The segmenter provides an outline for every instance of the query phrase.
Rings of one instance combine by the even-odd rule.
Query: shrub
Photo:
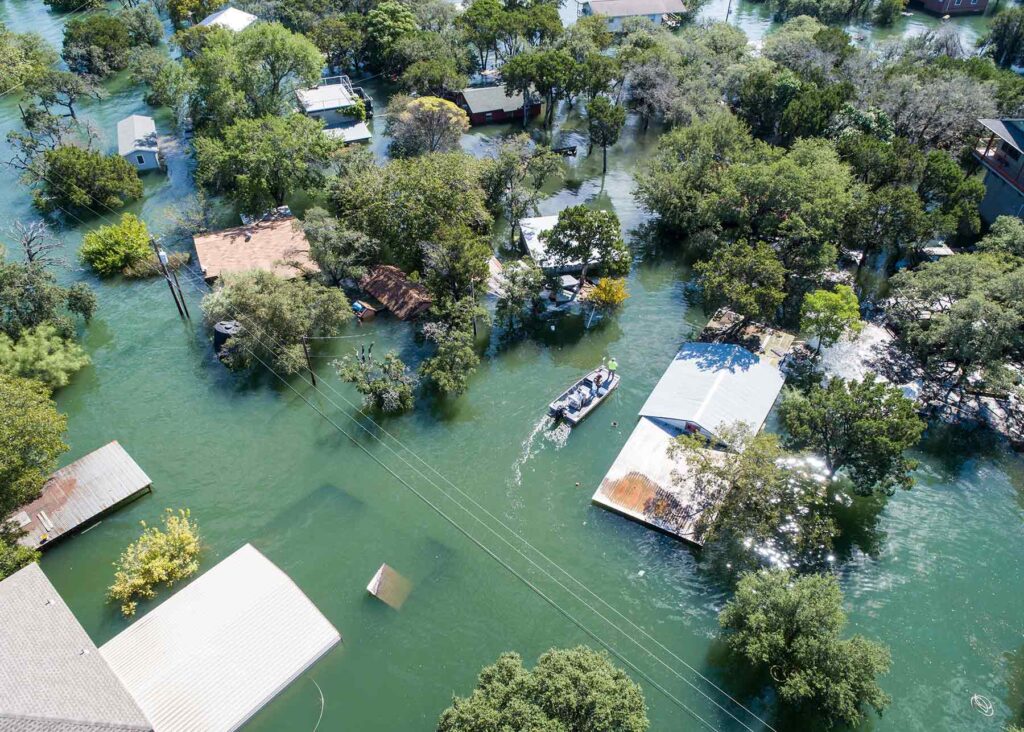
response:
[[[413,390],[416,384],[416,378],[395,352],[389,352],[382,361],[377,361],[371,356],[358,353],[335,362],[336,369],[341,380],[352,383],[363,397],[364,407],[376,409],[386,413],[394,413],[411,409],[414,402]]]
[[[0,372],[37,380],[53,390],[67,385],[73,374],[90,363],[90,359],[78,344],[61,336],[53,324],[44,324],[23,333],[19,340],[15,341],[0,332]]]
[[[81,258],[101,275],[108,276],[123,272],[127,268],[134,266],[153,256],[149,241],[150,237],[146,224],[133,214],[124,214],[117,224],[103,226],[86,234],[80,252]]]
[[[43,158],[43,173],[41,177],[41,187],[34,192],[34,204],[46,213],[58,209],[86,210],[97,215],[104,209],[121,208],[127,201],[140,198],[143,193],[142,183],[134,167],[118,155],[105,155],[95,150],[66,145],[45,152]]]
[[[197,526],[186,508],[175,512],[168,508],[163,517],[164,528],[152,527],[141,521],[143,532],[139,539],[128,546],[114,565],[116,569],[114,584],[109,587],[107,600],[121,602],[121,612],[127,617],[133,616],[137,608],[137,598],[154,598],[157,585],[164,584],[168,586],[195,573],[199,569],[198,557],[201,547]]]

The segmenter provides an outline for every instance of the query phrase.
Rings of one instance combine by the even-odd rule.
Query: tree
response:
[[[526,310],[533,308],[540,300],[539,293],[544,281],[544,274],[531,258],[523,259],[506,263],[499,277],[498,296],[495,312],[497,321],[507,329],[512,330],[523,325]]]
[[[495,664],[482,670],[476,687],[469,697],[453,697],[452,706],[443,712],[437,726],[437,732],[480,732],[482,723],[491,729],[572,730],[591,732],[645,732],[649,725],[642,689],[621,670],[612,665],[606,654],[581,646],[571,649],[551,649],[542,655],[533,670],[524,669],[520,656],[514,653],[503,653]]]
[[[986,41],[991,55],[999,66],[1006,68],[1019,64],[1024,58],[1024,8],[1014,7],[1003,10],[992,19]]]
[[[608,311],[614,310],[621,306],[629,296],[626,285],[625,278],[619,278],[603,277],[587,296],[587,301],[596,309]]]
[[[500,142],[495,160],[486,168],[483,178],[483,185],[486,191],[488,206],[504,214],[509,226],[509,245],[513,246],[515,242],[515,231],[521,219],[536,210],[542,184],[559,167],[559,158],[546,147],[534,146],[528,135],[523,133],[505,139]]]
[[[78,344],[62,336],[54,325],[46,323],[24,332],[16,342],[5,334],[0,333],[0,372],[11,375],[35,380],[54,390],[67,385],[72,375],[90,363],[90,359]]]
[[[264,271],[251,271],[225,276],[222,287],[204,297],[202,306],[208,326],[223,321],[238,320],[242,329],[228,340],[226,362],[233,369],[248,368],[261,363],[284,373],[294,373],[306,366],[302,345],[303,337],[334,335],[353,316],[343,291],[299,278],[286,280]]]
[[[492,54],[496,55],[500,29],[505,21],[505,11],[499,0],[472,0],[457,18],[456,23],[461,30],[465,39],[475,50],[478,64],[481,69],[487,69],[489,59]]]
[[[14,523],[6,520],[18,508],[38,496],[46,480],[56,467],[56,459],[69,448],[61,439],[66,427],[66,416],[58,413],[45,385],[36,381],[0,373],[0,517],[0,542],[5,548],[0,550],[0,572],[11,573],[36,558],[35,554],[17,549],[16,542],[21,532]]]
[[[318,265],[321,275],[325,277],[328,284],[337,285],[348,279],[357,280],[365,274],[366,266],[376,261],[379,247],[377,243],[361,232],[347,228],[323,208],[314,207],[307,210],[302,224],[310,249],[310,258]]]
[[[17,87],[44,73],[58,62],[56,54],[41,36],[35,33],[17,33],[9,30],[6,24],[0,23],[0,91],[6,91]]]
[[[626,113],[623,107],[615,104],[605,96],[597,96],[591,100],[587,107],[587,115],[590,147],[596,144],[602,148],[603,158],[602,174],[607,173],[607,148],[615,144],[626,121]]]
[[[400,77],[401,84],[410,93],[425,96],[433,95],[442,96],[452,91],[464,88],[469,83],[466,75],[460,71],[454,60],[447,58],[439,58],[415,61],[407,67]]]
[[[837,285],[834,290],[819,289],[807,294],[804,299],[801,310],[800,329],[819,339],[815,353],[819,353],[822,347],[828,347],[836,343],[848,332],[857,333],[862,328],[858,299],[852,287],[845,285]]]
[[[199,555],[202,547],[196,522],[192,520],[188,509],[176,511],[166,509],[163,518],[163,528],[147,525],[145,521],[140,522],[143,529],[142,535],[125,549],[114,566],[116,570],[114,582],[108,589],[108,601],[121,603],[122,614],[127,618],[135,614],[139,598],[148,599],[155,597],[157,586],[162,585],[169,587],[197,572],[199,568]]]
[[[63,245],[61,241],[53,232],[48,224],[42,220],[36,220],[27,224],[21,221],[15,221],[9,228],[9,233],[17,242],[28,264],[50,265],[63,263],[62,259],[51,253],[61,250]]]
[[[923,245],[936,231],[937,220],[929,215],[917,193],[909,187],[889,185],[867,192],[856,200],[847,215],[849,223],[844,236],[846,249],[860,252],[858,259],[858,273],[872,253],[888,248],[893,257]]]
[[[866,495],[876,492],[892,495],[897,488],[908,489],[913,485],[912,473],[918,463],[903,454],[918,443],[925,425],[916,412],[915,406],[898,388],[876,379],[873,374],[868,374],[860,381],[847,381],[838,377],[831,379],[824,387],[813,384],[806,394],[789,390],[780,406],[780,415],[786,430],[786,444],[792,448],[809,450],[820,455],[832,475],[844,471],[859,494]]]
[[[774,250],[762,241],[752,245],[742,241],[721,245],[714,250],[710,259],[698,263],[695,267],[698,277],[698,283],[708,304],[724,304],[743,317],[736,329],[740,329],[753,319],[773,321],[785,297],[785,270]]]
[[[730,649],[761,670],[770,672],[780,698],[787,704],[817,713],[829,723],[839,722],[855,727],[861,723],[865,705],[880,714],[890,701],[875,679],[890,669],[890,655],[887,647],[858,636],[841,640],[840,634],[846,622],[839,585],[835,577],[819,574],[800,577],[787,570],[764,570],[742,576],[735,594],[718,616]]]
[[[79,0],[44,0],[45,4],[53,10],[60,12],[86,11],[102,9],[106,4],[101,0],[84,0],[84,2]]]
[[[613,212],[588,209],[585,205],[577,205],[562,210],[554,227],[542,235],[548,254],[557,261],[572,263],[577,262],[581,263],[580,281],[585,281],[588,270],[595,266],[601,268],[605,276],[623,275],[628,271],[630,263],[629,252],[621,236],[618,217]],[[579,296],[579,287],[573,294],[573,301]]]
[[[415,32],[418,26],[415,15],[405,4],[394,0],[384,0],[366,15],[365,27],[367,45],[371,62],[376,66],[382,68],[387,67],[390,56],[399,40],[407,34]]]
[[[421,364],[420,374],[445,395],[459,395],[466,390],[469,378],[475,371],[480,359],[474,347],[474,329],[473,322],[479,309],[470,296],[458,301],[446,300],[433,306],[432,313],[436,319],[423,326],[424,336],[436,345],[436,352]]]
[[[283,205],[291,193],[323,187],[325,179],[323,171],[335,144],[323,133],[322,122],[296,112],[285,117],[270,116],[257,119],[241,119],[225,129],[221,137],[199,136],[195,142],[197,164],[196,177],[198,183],[214,191],[223,191],[248,214],[259,215],[271,208]]]
[[[1002,215],[996,218],[987,234],[977,243],[977,250],[981,252],[1014,257],[1015,258],[1024,259],[1024,221],[1015,216]]]
[[[117,274],[145,260],[153,257],[150,241],[150,235],[145,223],[133,214],[122,214],[118,223],[102,226],[85,234],[79,254],[83,260],[99,274],[105,276]]]
[[[146,3],[124,8],[117,16],[127,29],[131,46],[159,46],[164,36],[164,29],[163,24],[153,4]]]
[[[33,192],[34,203],[42,211],[49,212],[59,209],[68,209],[80,215],[85,212],[97,214],[103,209],[114,209],[122,207],[127,202],[141,197],[143,192],[142,183],[135,168],[117,154],[104,155],[98,151],[71,146],[62,146],[45,152],[42,157],[42,170],[39,181],[40,187]]]
[[[196,24],[216,10],[222,4],[217,0],[167,0],[167,9],[173,24],[175,28],[181,28],[186,20]]]
[[[363,409],[375,409],[384,413],[395,413],[412,409],[414,402],[414,391],[417,381],[416,377],[401,360],[395,352],[388,352],[383,359],[378,361],[372,355],[360,350],[354,354],[334,362],[339,378],[343,381],[354,384],[356,389],[363,397]]]
[[[362,50],[365,44],[364,16],[354,13],[348,13],[343,15],[318,19],[317,23],[310,29],[308,35],[326,57],[328,66],[332,68],[345,69],[355,67],[362,58]]]
[[[386,131],[392,138],[389,150],[395,157],[407,157],[430,153],[451,151],[458,148],[461,137],[469,128],[469,120],[466,112],[451,102],[433,96],[414,98],[397,94],[389,103]]]
[[[62,336],[69,337],[74,331],[74,323],[69,315],[79,315],[87,321],[94,312],[96,304],[95,293],[84,283],[77,283],[67,288],[58,285],[55,276],[39,263],[0,262],[0,331],[14,340],[19,339],[24,331],[49,323],[55,325]]]
[[[488,262],[493,253],[488,239],[464,226],[442,228],[431,240],[422,242],[422,274],[425,285],[437,302],[447,299],[456,302],[466,298],[476,301],[476,296],[485,283],[490,273]]]
[[[105,76],[127,67],[129,49],[133,46],[128,27],[120,18],[104,13],[94,13],[71,18],[65,27],[62,55],[69,69],[77,73]]]
[[[565,96],[572,83],[573,78],[577,75],[576,69],[577,63],[566,51],[559,49],[541,49],[522,54],[530,58],[529,68],[532,73],[532,80],[537,92],[546,100],[545,111],[545,124],[549,129],[553,121],[556,102]]]

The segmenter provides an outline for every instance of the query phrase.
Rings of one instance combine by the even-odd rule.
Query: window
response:
[[[489,122],[493,120],[493,116],[494,116],[493,112],[486,112],[484,116],[485,117],[485,121]]]
[[[136,157],[137,164],[142,165],[146,163],[145,157],[143,155],[139,154]]]

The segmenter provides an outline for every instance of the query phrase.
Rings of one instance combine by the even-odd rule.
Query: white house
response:
[[[139,115],[132,115],[118,122],[117,129],[118,153],[140,171],[159,169],[161,166],[156,128],[154,121],[151,117]]]
[[[585,16],[596,15],[606,18],[610,30],[615,31],[621,30],[622,24],[625,19],[635,17],[645,17],[656,24],[661,24],[667,19],[686,12],[686,8],[682,0],[590,0],[581,4],[581,13]]]
[[[372,117],[372,102],[360,90],[354,89],[348,76],[341,75],[324,78],[316,88],[295,90],[298,104],[305,115],[324,121],[325,131],[329,136],[342,138],[346,143],[369,140],[372,134],[365,122],[355,115],[356,104],[362,103],[367,117]]]
[[[236,32],[242,31],[257,20],[257,16],[251,14],[233,7],[227,7],[208,16],[198,23],[201,26],[214,26],[223,27]]]

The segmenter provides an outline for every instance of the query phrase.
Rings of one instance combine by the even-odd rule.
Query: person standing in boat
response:
[[[609,374],[609,378],[608,380],[609,384],[613,381],[618,367],[617,361],[613,356],[608,360],[607,367]]]

